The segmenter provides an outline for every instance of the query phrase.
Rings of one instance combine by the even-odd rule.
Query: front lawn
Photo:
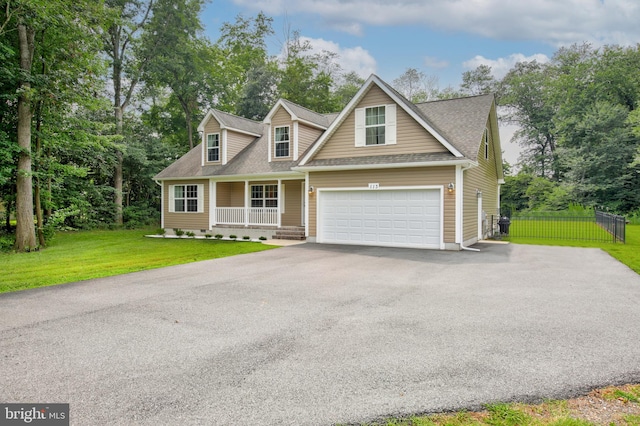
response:
[[[33,253],[22,253],[0,254],[0,262],[3,266],[0,278],[0,293],[109,276],[150,269],[271,249],[275,247],[252,242],[236,242],[185,238],[179,239],[145,238],[144,234],[150,234],[151,230],[118,230],[116,231],[87,231],[58,233],[48,249]]]
[[[583,241],[568,239],[550,238],[546,239],[542,238],[534,238],[511,236],[504,238],[504,239],[513,243],[522,244],[563,246],[584,247],[589,247],[600,248],[621,262],[633,269],[636,273],[640,274],[640,225],[626,225],[626,243],[601,242],[595,241]]]

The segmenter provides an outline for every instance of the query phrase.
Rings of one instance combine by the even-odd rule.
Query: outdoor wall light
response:
[[[309,194],[313,194],[315,190],[316,189],[312,186],[309,186],[308,191]]]
[[[454,192],[455,186],[453,182],[450,182],[447,187],[449,193],[452,194]]]

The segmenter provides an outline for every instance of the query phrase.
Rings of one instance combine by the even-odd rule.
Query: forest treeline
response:
[[[196,126],[210,107],[260,121],[280,97],[319,112],[336,112],[345,106],[364,81],[360,75],[342,70],[335,52],[315,52],[308,40],[295,30],[285,29],[276,35],[271,18],[262,13],[222,24],[217,41],[206,38],[200,18],[205,0],[0,0],[0,202],[4,211],[0,246],[26,251],[43,246],[59,227],[84,228],[151,225],[159,221],[159,188],[151,177],[200,142]],[[638,47],[607,46],[596,48],[586,44],[559,49],[549,63],[525,62],[516,64],[503,79],[496,80],[485,65],[464,73],[459,87],[440,88],[437,79],[411,67],[392,82],[395,88],[414,102],[495,92],[501,113],[501,122],[519,125],[515,138],[524,150],[518,165],[505,165],[507,170],[519,170],[507,176],[502,193],[505,207],[519,209],[564,209],[570,202],[599,207],[625,214],[640,209],[640,114],[637,109],[640,95],[640,52]],[[268,44],[280,39],[281,51],[276,55],[269,53]]]

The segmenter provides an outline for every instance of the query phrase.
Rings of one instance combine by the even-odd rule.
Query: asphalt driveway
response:
[[[72,425],[202,425],[273,424],[318,425],[362,422],[386,416],[478,407],[485,402],[567,397],[601,385],[640,381],[640,276],[599,250],[517,245],[479,245],[481,252],[448,252],[304,244],[263,252],[42,289],[0,295],[0,402],[70,402]]]

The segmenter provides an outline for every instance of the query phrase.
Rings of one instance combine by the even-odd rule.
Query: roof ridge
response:
[[[215,108],[211,108],[212,111],[219,112],[225,115],[231,116],[232,117],[241,119],[246,121],[250,121],[251,123],[258,124],[264,124],[260,121],[258,121],[251,119],[235,114],[231,113]]]
[[[326,114],[334,114],[332,113],[322,113],[318,112],[306,107],[299,104],[291,101],[285,98],[281,98],[281,100],[288,103],[296,106],[307,111],[317,115],[319,116],[323,116]]]
[[[461,100],[483,97],[491,96],[495,98],[495,91],[490,93],[474,95],[462,96],[453,98],[439,99],[432,100],[421,102],[415,103],[416,106],[433,103],[450,101]]]

